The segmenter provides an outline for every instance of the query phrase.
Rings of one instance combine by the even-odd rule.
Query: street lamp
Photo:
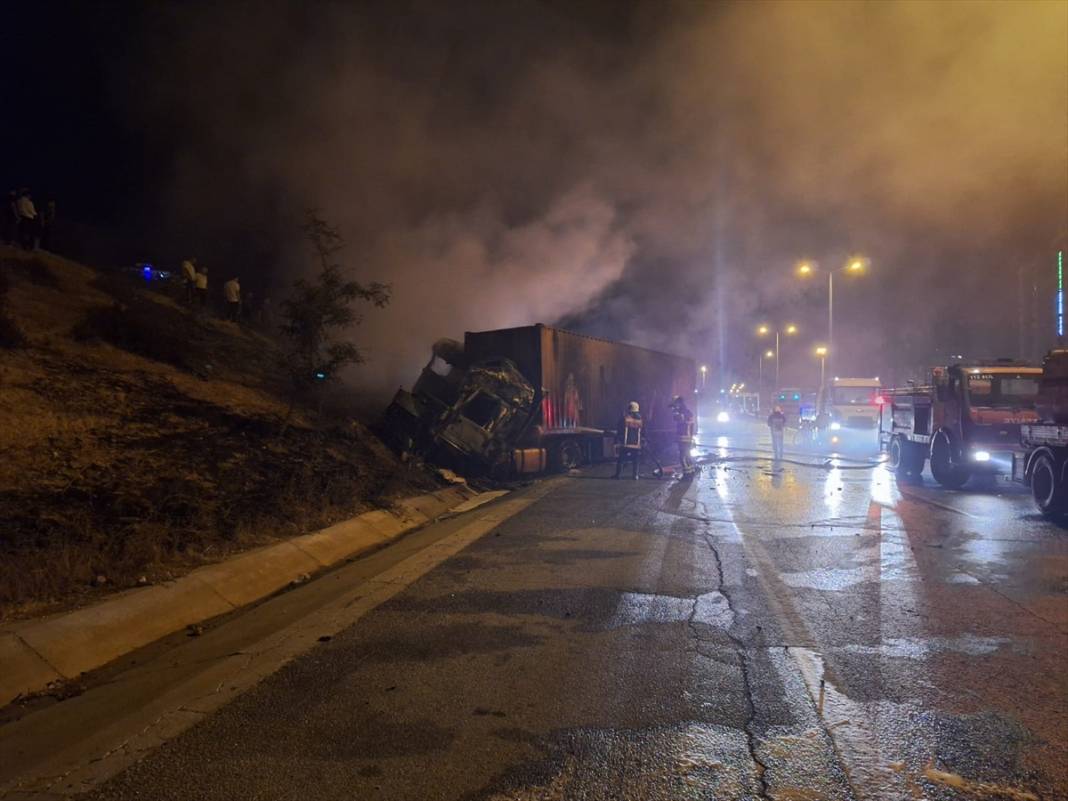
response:
[[[826,357],[828,353],[828,347],[820,346],[815,349],[816,356],[820,358],[820,381],[819,385],[822,391],[825,380],[825,367]]]
[[[762,352],[759,357],[758,362],[758,378],[757,393],[759,398],[763,391],[763,381],[762,377],[763,367],[763,361],[766,359],[772,359],[775,355],[774,351],[769,349]]]
[[[701,365],[699,369],[701,374],[701,387],[704,391],[706,384],[706,380],[708,368],[707,365]]]
[[[775,365],[775,390],[780,389],[780,371],[779,367],[781,360],[780,342],[782,334],[790,335],[794,335],[798,333],[798,327],[793,324],[788,324],[782,327],[776,327],[775,332],[775,347],[774,351]],[[757,329],[758,336],[763,336],[767,335],[771,332],[771,328],[767,324],[762,324]]]
[[[828,342],[827,347],[829,356],[833,349],[834,317],[834,295],[833,280],[835,272],[843,272],[849,274],[863,274],[870,265],[870,260],[863,256],[855,255],[848,259],[843,266],[833,269],[827,270],[828,282]],[[806,260],[798,263],[795,271],[798,276],[804,278],[812,275],[816,272],[817,266],[814,262]]]

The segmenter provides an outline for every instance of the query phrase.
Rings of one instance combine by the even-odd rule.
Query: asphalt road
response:
[[[1024,491],[1004,483],[951,493],[932,485],[900,487],[884,468],[853,460],[826,466],[811,454],[796,454],[773,470],[761,427],[741,425],[709,433],[702,472],[693,482],[609,480],[606,467],[554,480],[476,531],[455,520],[406,543],[396,558],[424,559],[421,569],[378,579],[389,595],[276,670],[184,730],[137,754],[132,764],[88,792],[91,799],[509,799],[850,799],[1068,799],[1068,531],[1036,516]],[[121,673],[84,694],[17,721],[31,732],[34,715],[51,715],[57,726],[104,729],[119,713],[103,693],[123,680]],[[312,583],[299,614],[316,631],[315,593],[325,586],[372,581],[367,566]],[[194,645],[176,640],[144,658],[148,674]],[[212,635],[235,638],[251,626],[254,612],[221,622]]]

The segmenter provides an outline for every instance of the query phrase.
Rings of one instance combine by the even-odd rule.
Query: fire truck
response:
[[[883,390],[879,422],[880,447],[889,455],[889,463],[900,478],[918,478],[928,460],[934,479],[945,488],[959,489],[974,475],[989,475],[1010,471],[1014,452],[1019,450],[1021,426],[1039,422],[1035,407],[1042,369],[1031,365],[1003,359],[990,362],[969,364],[960,363],[932,369],[929,385]]]
[[[1029,486],[1038,509],[1048,517],[1068,513],[1068,350],[1057,349],[1049,352],[1045,358],[1036,406],[1036,411],[1040,422],[1021,424],[1020,451],[1014,454],[1012,466],[1012,478]]]

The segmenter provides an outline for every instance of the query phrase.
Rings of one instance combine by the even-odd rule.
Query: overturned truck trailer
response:
[[[431,460],[469,474],[480,472],[498,475],[566,469],[613,456],[615,426],[629,400],[640,403],[651,442],[669,443],[674,424],[668,406],[675,395],[694,397],[696,369],[691,359],[539,325],[465,334],[464,343],[443,339],[434,344],[432,358],[410,392],[400,389],[386,413],[385,426],[398,448],[423,454]]]

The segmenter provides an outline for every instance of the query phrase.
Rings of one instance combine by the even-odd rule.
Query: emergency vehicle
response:
[[[880,380],[878,376],[870,378],[835,377],[829,384],[821,388],[816,403],[817,413],[814,425],[815,441],[827,444],[868,444],[872,449],[878,444],[877,431],[882,401]]]
[[[884,401],[879,418],[880,447],[888,454],[890,465],[900,477],[919,477],[929,458],[932,476],[942,487],[959,489],[974,475],[1007,472],[1011,467],[1013,453],[1019,449],[1022,425],[1039,422],[1035,407],[1042,370],[1038,367],[1008,360],[997,360],[989,363],[961,364],[933,368],[929,385],[885,390],[880,394]]]
[[[1020,449],[1013,457],[1012,478],[1029,486],[1036,505],[1043,514],[1050,516],[1068,514],[1068,350],[1058,349],[1049,352],[1044,361],[1035,411],[1041,422],[1021,424]]]
[[[795,428],[799,427],[801,418],[801,406],[803,391],[799,388],[788,388],[780,388],[775,397],[773,406],[780,406],[784,415],[785,415],[788,427]]]

